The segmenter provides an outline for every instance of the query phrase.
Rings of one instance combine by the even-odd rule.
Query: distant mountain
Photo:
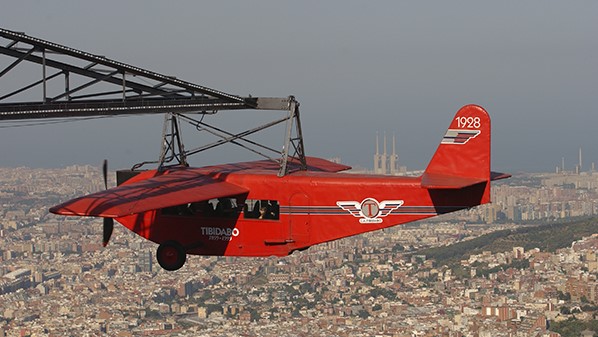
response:
[[[527,250],[538,248],[543,251],[548,252],[553,252],[560,248],[570,247],[573,241],[598,233],[598,217],[579,219],[529,227],[524,227],[512,230],[502,230],[483,235],[477,238],[448,246],[425,249],[418,252],[430,259],[436,260],[437,265],[441,265],[457,263],[461,260],[466,259],[473,254],[478,254],[484,251],[490,251],[494,253],[509,251],[514,247],[523,247]]]

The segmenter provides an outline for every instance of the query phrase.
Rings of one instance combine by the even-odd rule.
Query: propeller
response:
[[[103,219],[103,246],[106,247],[111,237],[113,231],[114,225],[114,219],[105,217]],[[104,160],[102,169],[103,173],[103,177],[105,186],[105,189],[108,189],[108,184],[107,180],[108,168],[107,160]]]

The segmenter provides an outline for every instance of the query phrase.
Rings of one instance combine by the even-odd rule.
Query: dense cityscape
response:
[[[118,225],[108,248],[101,246],[101,220],[90,218],[71,218],[52,215],[47,211],[50,206],[79,195],[104,189],[99,167],[72,166],[61,169],[0,168],[0,336],[254,336],[470,336],[474,337],[515,336],[562,337],[552,329],[559,321],[596,322],[598,301],[598,231],[553,252],[514,246],[500,252],[483,251],[459,262],[459,274],[446,265],[439,265],[420,251],[425,248],[447,246],[502,229],[512,229],[531,224],[540,225],[573,218],[592,217],[598,214],[598,174],[591,172],[565,172],[518,175],[493,185],[493,204],[428,220],[319,245],[284,258],[230,258],[189,256],[186,265],[176,273],[162,270],[155,261],[155,246]],[[598,332],[586,328],[581,335],[591,337]]]

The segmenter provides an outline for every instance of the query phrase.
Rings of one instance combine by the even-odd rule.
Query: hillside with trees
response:
[[[549,252],[554,252],[558,249],[568,247],[575,241],[593,234],[598,233],[598,217],[558,222],[543,225],[522,227],[516,229],[502,230],[483,235],[474,239],[461,242],[448,246],[431,248],[418,251],[418,253],[436,261],[436,266],[455,264],[473,254],[479,254],[484,251],[490,251],[494,253],[509,251],[514,247],[522,247],[526,250],[538,248],[542,251]]]

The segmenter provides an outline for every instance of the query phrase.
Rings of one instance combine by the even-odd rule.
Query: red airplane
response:
[[[422,175],[418,177],[392,176],[338,173],[351,168],[319,158],[307,157],[307,170],[300,170],[282,176],[278,176],[279,164],[266,160],[193,168],[181,166],[158,170],[143,171],[116,187],[71,200],[51,208],[50,212],[63,215],[104,217],[104,246],[108,243],[112,230],[112,218],[144,238],[158,244],[157,260],[165,270],[177,270],[184,265],[187,255],[246,256],[284,256],[317,244],[473,207],[490,202],[490,181],[510,177],[506,174],[490,172],[491,127],[489,115],[482,107],[467,104],[457,112],[432,159]],[[298,166],[299,162],[291,160],[288,164]]]

